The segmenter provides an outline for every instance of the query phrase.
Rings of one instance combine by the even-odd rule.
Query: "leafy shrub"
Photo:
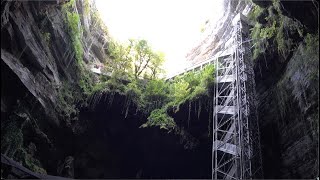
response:
[[[147,84],[145,90],[143,94],[143,100],[145,104],[146,111],[149,112],[154,109],[160,108],[166,103],[169,101],[169,84],[163,80],[161,79],[153,79],[155,80],[150,80]]]
[[[215,69],[213,65],[209,65],[199,72],[190,72],[175,79],[173,83],[168,83],[166,86],[164,83],[160,83],[162,86],[161,91],[167,92],[167,89],[170,94],[165,102],[160,109],[153,113],[156,113],[153,118],[158,117],[163,120],[169,116],[161,115],[167,112],[168,109],[172,108],[176,111],[178,111],[180,105],[188,101],[190,101],[200,97],[204,95],[209,96],[209,92],[212,88],[214,83],[214,73]],[[155,125],[155,122],[151,123],[151,124],[147,123],[143,126]],[[152,115],[151,113],[148,119],[152,119]],[[168,119],[164,122],[170,122]],[[158,94],[162,94],[159,92],[155,91]],[[172,123],[169,127],[171,127]],[[153,93],[152,91],[149,92]]]
[[[148,121],[140,127],[146,128],[144,127],[159,126],[160,128],[161,129],[166,129],[168,130],[174,128],[176,125],[172,117],[170,117],[167,113],[165,108],[160,108],[162,109],[157,109],[153,110],[148,118]]]
[[[68,32],[71,38],[73,49],[75,53],[75,56],[78,62],[81,62],[83,59],[83,47],[81,42],[81,38],[82,30],[80,22],[80,17],[78,13],[73,11],[73,7],[75,6],[75,0],[71,0],[71,1],[63,5],[62,10],[65,15],[65,22],[67,26]]]
[[[40,161],[36,159],[26,152],[26,150],[22,148],[19,148],[16,153],[15,157],[18,161],[22,162],[22,165],[31,170],[34,172],[42,174],[47,174],[46,170],[41,167],[41,165]]]
[[[1,152],[3,153],[8,150],[7,155],[9,157],[13,157],[14,154],[16,150],[22,147],[23,140],[23,136],[20,125],[19,124],[15,119],[10,118],[5,124],[2,124],[3,122],[1,121]],[[4,129],[2,129],[2,127],[7,127]]]
[[[279,54],[285,59],[292,50],[293,43],[295,35],[296,34],[301,37],[303,36],[303,26],[297,21],[287,17],[282,14],[281,7],[279,0],[274,0],[273,5],[268,8],[268,16],[264,19],[268,22],[263,25],[259,23],[256,19],[260,11],[260,10],[255,9],[259,7],[254,7],[254,10],[250,13],[251,19],[255,24],[251,31],[250,35],[253,40],[253,59],[257,59],[259,55],[265,53],[268,48],[275,45],[275,49],[277,49]]]
[[[83,3],[84,9],[84,15],[87,16],[89,15],[90,11],[90,4],[89,0],[85,0],[83,1],[84,5]]]
[[[189,83],[183,79],[181,79],[173,84],[172,92],[173,102],[175,102],[174,104],[178,105],[186,101],[188,97],[189,93],[190,95],[190,90]]]
[[[263,12],[263,8],[259,7],[258,5],[254,5],[253,9],[248,15],[248,19],[252,21],[256,20],[257,17],[261,15],[260,14]]]

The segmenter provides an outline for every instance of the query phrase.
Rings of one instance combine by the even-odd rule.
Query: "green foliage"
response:
[[[152,59],[154,59],[155,62],[156,60],[155,56],[156,57],[158,58],[152,50],[150,45],[149,45],[147,41],[142,39],[143,40],[130,40],[130,46],[132,46],[130,54],[132,54],[133,58],[133,69],[134,77],[137,78],[141,77],[144,75],[148,75],[148,67],[150,67]]]
[[[83,3],[84,9],[84,15],[87,16],[89,15],[90,11],[90,4],[89,0],[85,0],[83,1],[84,5]]]
[[[270,26],[260,29],[260,34],[259,36],[264,39],[269,39],[273,37],[274,37],[274,34],[275,36],[277,30],[276,29],[276,23],[274,20],[272,23],[272,26]]]
[[[170,117],[167,113],[165,108],[160,108],[162,109],[157,109],[153,110],[148,118],[148,121],[140,127],[146,128],[144,127],[159,126],[160,128],[161,129],[166,129],[168,130],[174,128],[176,125],[172,117]]]
[[[278,13],[281,13],[281,7],[280,0],[273,0],[273,6]]]
[[[259,5],[254,5],[252,10],[251,11],[248,15],[248,19],[251,21],[257,20],[255,19],[260,16],[264,9],[258,6]]]
[[[23,147],[23,142],[24,140],[22,130],[23,127],[26,122],[29,122],[28,119],[27,115],[24,113],[18,113],[10,116],[8,119],[1,121],[1,151],[3,154],[8,153],[6,154],[9,158],[10,157],[19,162],[22,162],[22,165],[35,172],[46,174],[46,172],[41,166],[40,162],[25,151]],[[18,106],[16,110],[20,112],[19,106]]]
[[[107,79],[103,79],[102,81],[93,85],[92,91],[95,92],[103,91],[107,86]]]
[[[167,129],[173,128],[175,125],[173,120],[166,112],[171,108],[178,109],[181,104],[193,99],[198,98],[203,95],[209,95],[209,90],[212,86],[214,81],[213,75],[214,69],[213,65],[209,65],[203,70],[196,73],[190,72],[183,76],[178,77],[172,84],[158,77],[165,71],[161,68],[165,58],[163,53],[159,52],[153,51],[151,47],[146,40],[140,39],[130,39],[128,44],[121,44],[115,41],[110,41],[108,47],[108,53],[111,59],[106,61],[105,68],[106,66],[105,72],[112,75],[110,77],[101,79],[99,83],[93,86],[93,92],[103,91],[111,94],[115,92],[126,96],[125,108],[127,113],[131,103],[133,103],[138,110],[148,116],[148,122],[141,127],[156,126]]]
[[[60,115],[65,121],[69,121],[69,119],[76,116],[79,112],[77,107],[76,106],[77,101],[80,99],[82,99],[80,93],[76,90],[72,84],[65,82],[63,82],[62,86],[60,89],[58,96],[58,111],[60,111]]]
[[[163,68],[162,67],[163,64],[165,60],[165,56],[164,53],[160,52],[153,52],[152,55],[152,59],[151,57],[150,64],[148,66],[149,70],[150,68],[150,72],[151,76],[150,79],[154,79],[158,77],[158,76],[163,74],[165,72]]]
[[[78,84],[82,90],[85,95],[89,96],[93,91],[94,82],[93,81],[94,76],[92,72],[86,68],[84,62],[80,62],[78,65],[79,70],[78,73],[79,80]]]
[[[266,40],[261,38],[260,36],[261,28],[262,25],[258,23],[256,23],[254,27],[251,30],[251,36],[253,40],[254,44],[253,55],[253,59],[259,58],[258,57],[259,55],[265,52],[265,49],[267,41]]]
[[[166,122],[172,122],[164,117],[169,117],[162,114],[166,113],[169,108],[174,108],[175,112],[179,110],[179,106],[184,103],[198,98],[204,95],[209,97],[209,90],[213,87],[214,81],[214,73],[215,69],[213,65],[207,65],[202,71],[198,72],[190,72],[175,79],[174,82],[170,83],[158,81],[151,81],[151,87],[159,87],[159,91],[154,91],[156,95],[161,94],[162,101],[161,108],[157,107],[157,109],[162,109],[156,111],[156,113],[155,117],[151,117],[152,113],[149,117],[151,119],[158,119],[156,117],[162,117],[160,119]],[[150,90],[146,91],[152,97],[153,92],[153,88],[150,88]],[[147,123],[143,126],[146,127],[152,124],[153,126],[156,122],[152,122],[151,124]],[[170,95],[166,95],[165,92],[169,92]],[[169,127],[173,126],[171,123]],[[149,100],[151,99],[146,99]]]
[[[78,62],[81,62],[83,59],[83,47],[81,42],[81,38],[82,30],[80,22],[80,17],[78,13],[73,11],[73,7],[75,6],[75,0],[71,0],[71,1],[63,5],[62,10],[65,16],[65,22],[67,26],[68,32],[71,38],[73,49],[75,53],[75,56]]]
[[[169,84],[163,80],[161,79],[152,79],[154,80],[150,80],[147,84],[143,94],[143,99],[145,106],[146,109],[145,109],[147,113],[154,109],[161,108],[166,103],[169,101]]]
[[[301,38],[303,35],[303,26],[299,22],[287,17],[282,14],[280,2],[278,0],[274,0],[273,5],[268,8],[268,15],[265,19],[267,23],[263,25],[258,23],[256,20],[262,11],[259,7],[255,6],[253,11],[249,14],[250,20],[255,24],[251,31],[251,36],[253,40],[254,47],[253,52],[253,59],[257,59],[261,54],[265,53],[267,49],[273,46],[277,49],[279,54],[285,59],[292,50],[293,46],[293,40],[291,37],[296,36],[293,34],[298,34]]]
[[[98,91],[104,91],[110,93],[118,93],[126,96],[126,100],[125,104],[127,111],[132,103],[141,111],[148,116],[148,122],[143,126],[160,126],[160,128],[171,129],[176,125],[173,120],[166,112],[171,108],[179,109],[181,104],[204,95],[209,95],[209,90],[213,83],[213,66],[209,66],[202,71],[197,73],[191,72],[183,76],[178,78],[172,83],[167,82],[159,77],[165,72],[162,68],[165,58],[163,53],[154,51],[146,40],[140,39],[130,39],[128,44],[121,44],[115,41],[111,40],[108,45],[108,52],[110,59],[106,61],[104,72],[111,75],[110,77],[101,78],[99,83],[94,84],[92,74],[87,69],[82,61],[83,49],[81,42],[82,29],[80,25],[80,18],[75,9],[75,0],[72,0],[61,7],[65,15],[65,20],[77,61],[79,82],[75,85],[67,82],[64,83],[59,93],[59,107],[62,117],[68,120],[76,118],[79,111],[78,106],[83,103],[85,97],[90,95]],[[84,14],[90,13],[92,21],[91,28],[97,28],[103,30],[105,34],[108,34],[107,29],[96,9],[89,9],[89,0],[84,0]],[[80,86],[80,91],[75,87]]]
[[[155,79],[165,71],[161,68],[164,62],[164,54],[160,52],[153,51],[151,47],[146,40],[138,40],[130,39],[128,44],[121,44],[115,41],[110,41],[108,50],[111,60],[112,61],[107,61],[106,66],[109,72],[113,72],[118,71],[117,74],[122,74],[121,76],[129,80],[133,78],[138,79],[138,78]]]
[[[94,89],[93,74],[88,69],[83,61],[83,54],[84,52],[81,39],[83,31],[81,25],[80,20],[80,16],[75,9],[76,9],[76,4],[75,0],[71,0],[62,6],[62,11],[64,15],[64,20],[67,27],[67,31],[70,37],[73,50],[77,61],[76,65],[77,71],[77,83],[63,82],[62,86],[59,92],[58,107],[60,114],[68,123],[70,119],[74,119],[78,113],[79,104],[85,105],[85,97],[90,96]],[[84,0],[84,11],[85,15],[88,15],[90,8],[89,0]]]
[[[200,75],[201,81],[200,85],[203,87],[204,87],[208,90],[209,90],[213,87],[214,83],[214,75],[215,69],[214,65],[210,65],[206,66],[201,72]]]
[[[48,32],[41,32],[41,35],[43,39],[44,39],[47,44],[51,43],[50,42],[51,34]]]
[[[215,69],[213,65],[209,65],[199,72],[189,72],[182,76],[178,77],[172,82],[166,82],[165,80],[156,78],[147,80],[136,79],[134,78],[129,81],[125,81],[126,77],[122,76],[126,73],[120,74],[120,71],[114,71],[109,79],[100,83],[93,88],[97,91],[105,91],[110,93],[115,92],[125,95],[127,98],[126,109],[132,101],[139,110],[148,116],[148,122],[140,127],[157,126],[167,129],[174,128],[175,124],[171,117],[166,113],[169,109],[173,108],[174,111],[178,111],[180,105],[188,101],[191,101],[202,96],[210,96],[210,89],[212,89],[214,82],[214,73]]]
[[[20,125],[16,119],[11,117],[10,119],[5,122],[1,121],[1,151],[3,154],[6,150],[8,154],[7,155],[8,157],[12,157],[17,149],[21,148],[22,146],[23,140],[23,136]]]
[[[306,50],[309,54],[313,54],[317,57],[319,54],[319,35],[317,34],[313,35],[308,33],[305,38],[304,41],[304,42],[306,46]]]
[[[282,24],[279,29],[279,31],[276,36],[276,41],[278,45],[278,47],[277,48],[279,53],[284,57],[289,53],[291,45],[292,45],[292,41],[291,39],[287,39],[287,41],[285,37],[286,37],[284,30],[284,26]]]
[[[183,79],[181,79],[173,84],[173,103],[177,105],[182,103],[186,101],[188,97],[189,93],[190,95],[190,90],[189,83],[187,82]]]
[[[59,88],[57,105],[57,109],[61,118],[65,120],[68,123],[70,123],[70,120],[76,120],[79,112],[79,108],[80,108],[87,105],[86,99],[94,92],[94,88],[93,75],[87,68],[85,68],[83,63],[80,63],[78,67],[79,68],[77,72],[78,74],[78,82],[73,83],[67,81],[63,81],[60,88]]]
[[[124,73],[119,71],[114,71],[111,76],[109,80],[107,82],[107,86],[108,90],[118,92],[121,94],[124,94],[125,90],[125,86],[123,80],[124,79],[125,79]]]
[[[36,159],[29,154],[24,148],[19,148],[16,153],[15,158],[16,159],[21,162],[22,162],[22,165],[27,168],[34,172],[42,174],[47,174],[46,170],[41,167],[41,163]]]
[[[174,81],[173,86],[173,90],[178,92],[173,92],[175,99],[177,99],[176,104],[180,104],[186,101],[187,100],[196,98],[200,96],[201,95],[209,95],[209,90],[213,87],[214,81],[214,73],[215,69],[213,65],[207,65],[202,71],[198,72],[189,72],[178,78]]]
[[[106,66],[110,68],[109,71],[119,71],[116,73],[129,74],[127,73],[131,74],[132,73],[132,69],[131,65],[133,60],[131,56],[129,55],[131,48],[130,46],[123,45],[115,41],[111,41],[110,43],[109,41],[109,49],[108,47],[109,54],[112,59],[112,61],[107,61],[107,62]]]
[[[131,81],[126,87],[125,92],[126,96],[130,99],[130,101],[134,102],[138,107],[139,108],[143,105],[139,103],[142,101],[142,89],[139,88],[139,84],[140,85],[138,81]]]

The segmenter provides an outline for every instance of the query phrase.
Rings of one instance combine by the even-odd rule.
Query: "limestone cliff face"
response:
[[[319,79],[317,75],[318,71],[318,55],[307,53],[305,44],[301,43],[287,64],[288,65],[277,64],[277,59],[274,57],[267,62],[260,61],[257,65],[256,73],[259,119],[260,123],[261,141],[265,174],[265,178],[313,178],[317,176],[318,172],[318,142],[317,138],[319,133],[318,128],[318,90],[317,88]],[[276,69],[282,66],[278,73]],[[270,74],[277,73],[274,75]]]
[[[5,1],[1,3],[1,132],[1,152],[22,162],[24,166],[38,172],[45,173],[57,174],[55,169],[58,165],[58,160],[62,161],[67,156],[59,149],[61,138],[67,138],[64,133],[70,133],[70,126],[73,132],[78,122],[67,122],[67,119],[74,119],[74,117],[62,118],[60,115],[62,110],[61,101],[61,95],[65,85],[76,86],[79,81],[79,67],[76,60],[71,38],[65,22],[65,17],[61,9],[63,4],[69,2],[58,0],[56,1]],[[74,11],[78,12],[84,30],[80,40],[84,49],[84,64],[87,69],[92,64],[105,61],[106,55],[107,35],[99,27],[95,27],[90,17],[91,13],[84,14],[85,5],[83,1],[76,1]],[[27,148],[30,143],[34,144],[38,150],[33,156],[28,152]],[[94,10],[94,4],[89,4],[91,11]],[[59,132],[62,133],[60,137],[55,133]],[[73,117],[76,112],[71,114]]]
[[[262,149],[264,165],[265,178],[314,178],[319,176],[318,165],[319,151],[318,153],[319,141],[318,143],[319,127],[318,123],[319,111],[318,97],[319,71],[319,38],[315,26],[317,27],[317,7],[311,2],[294,2],[280,1],[282,10],[286,16],[302,23],[304,27],[305,34],[302,38],[298,38],[290,33],[286,38],[291,38],[293,42],[291,51],[283,58],[275,47],[269,49],[263,57],[256,59],[255,63],[256,85],[261,136]],[[271,7],[272,3],[260,4],[260,6]],[[302,12],[305,12],[305,18],[301,18]],[[289,28],[284,30],[290,32]]]
[[[1,57],[2,61],[6,66],[2,68],[8,68],[13,72],[41,106],[46,114],[50,115],[52,122],[57,125],[59,124],[54,111],[57,99],[57,93],[61,85],[62,78],[72,82],[77,80],[76,70],[75,66],[76,62],[69,35],[68,35],[61,11],[61,6],[65,1],[49,2],[26,2],[12,1],[4,3],[1,13],[2,22],[1,25]],[[83,14],[83,5],[82,1],[77,1],[77,6],[78,10],[81,15],[81,23],[85,26],[84,36],[82,36],[82,41],[84,48],[84,60],[89,63],[105,61],[105,48],[107,41],[103,32],[93,26],[90,21],[90,16]],[[14,104],[14,100],[9,100],[5,97],[1,100],[5,110],[10,108],[9,104]]]
[[[252,3],[245,1],[239,0],[224,0],[224,13],[221,17],[216,24],[209,24],[207,29],[205,29],[205,34],[202,41],[188,53],[186,57],[187,61],[191,61],[191,65],[204,61],[210,57],[218,52],[226,49],[225,45],[227,41],[231,38],[232,24],[232,19],[240,12],[246,15],[252,7]]]

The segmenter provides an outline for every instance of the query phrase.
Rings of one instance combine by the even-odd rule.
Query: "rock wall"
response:
[[[252,7],[252,3],[248,1],[228,0],[224,0],[224,13],[216,24],[214,21],[212,25],[210,21],[208,26],[207,24],[207,29],[205,29],[205,33],[208,36],[203,36],[203,40],[186,55],[187,61],[191,61],[191,66],[207,59],[218,52],[226,49],[225,45],[227,41],[231,38],[232,25],[232,21],[235,15],[240,12],[246,15]]]
[[[80,132],[80,121],[76,121],[78,112],[72,112],[79,103],[79,99],[73,103],[68,117],[64,116],[67,107],[61,102],[66,102],[67,95],[71,96],[84,95],[78,84],[81,80],[80,67],[76,59],[71,39],[62,9],[63,5],[69,1],[56,1],[6,1],[1,3],[1,142],[1,152],[18,161],[31,170],[42,173],[57,174],[58,161],[63,161],[69,154],[63,150],[64,140],[72,140],[74,132]],[[85,26],[81,41],[84,51],[84,66],[87,70],[91,64],[102,62],[106,60],[106,47],[109,36],[97,26],[93,26],[90,16],[95,9],[94,3],[89,4],[91,13],[84,14],[85,1],[76,1],[74,11],[79,13],[81,21]],[[36,153],[28,153],[29,144],[36,145]],[[64,92],[67,87],[73,87],[73,91],[68,94]]]
[[[306,74],[309,72],[317,73],[318,63],[318,58],[313,54],[307,54],[305,51],[305,45],[301,44],[280,75],[276,76],[269,76],[270,69],[275,66],[272,61],[266,64],[261,62],[261,77],[257,69],[257,88],[259,103],[258,107],[259,115],[263,156],[265,175],[266,178],[313,178],[317,176],[318,172],[318,142],[317,138],[318,134],[318,92],[317,88],[318,81],[317,77],[311,78]],[[302,97],[304,92],[307,97]],[[310,86],[305,84],[310,83]]]
[[[313,27],[317,24],[316,7],[312,5],[312,2],[296,2],[280,1],[281,10],[288,17],[303,24],[304,34],[302,38],[292,35],[295,33],[290,33],[285,38],[293,40],[292,48],[285,57],[274,47],[267,50],[266,54],[255,61],[256,86],[258,98],[258,106],[264,166],[265,178],[314,178],[319,176],[318,165],[319,152],[318,151],[319,143],[317,138],[319,134],[318,116],[319,110],[318,97],[319,69],[319,40],[318,35]],[[309,10],[307,18],[301,19],[301,12],[305,8]],[[262,7],[266,7],[275,6],[275,3],[263,4]],[[299,11],[292,9],[292,7],[301,7]],[[285,29],[288,33],[293,30]],[[310,27],[310,21],[314,24]]]
[[[298,29],[294,29],[284,28],[287,34],[283,39],[291,41],[289,49],[284,56],[278,50],[277,44],[272,37],[269,41],[269,46],[264,55],[261,56],[254,60],[255,79],[258,103],[259,120],[261,137],[261,143],[263,158],[264,178],[314,178],[319,176],[318,166],[319,150],[318,152],[319,143],[317,138],[319,134],[318,115],[319,111],[318,104],[319,63],[318,30],[318,3],[314,1],[303,2],[293,1],[253,1],[253,4],[246,1],[225,1],[225,13],[218,23],[213,29],[209,29],[208,35],[198,46],[191,50],[187,56],[188,60],[195,64],[205,60],[211,55],[223,50],[229,38],[231,21],[234,15],[241,11],[244,14],[248,14],[254,11],[253,7],[257,5],[267,10],[257,18],[258,22],[265,26],[269,25],[267,20],[269,15],[267,9],[271,6],[279,6],[274,8],[279,8],[284,16],[294,22],[301,23],[303,27],[303,33],[302,37],[297,36]]]

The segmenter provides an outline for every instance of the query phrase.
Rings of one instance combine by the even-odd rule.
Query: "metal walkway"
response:
[[[185,71],[176,75],[181,75],[187,72],[200,70],[209,64],[214,64],[216,69],[216,80],[213,117],[214,117],[213,130],[212,170],[212,179],[254,179],[263,178],[259,128],[256,108],[255,91],[255,84],[253,66],[249,41],[249,27],[248,22],[242,14],[237,14],[232,22],[233,29],[231,37],[228,41],[228,47],[223,51],[213,55],[212,57],[202,63],[189,68]],[[169,80],[175,78],[170,76]]]

